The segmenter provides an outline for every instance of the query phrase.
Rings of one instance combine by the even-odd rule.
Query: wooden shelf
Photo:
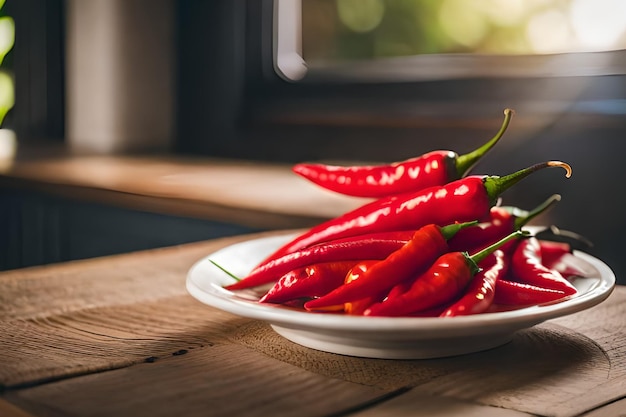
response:
[[[41,192],[81,201],[108,204],[137,210],[226,222],[267,229],[306,227],[349,210],[363,203],[362,199],[341,196],[321,189],[292,173],[289,165],[230,160],[173,156],[114,156],[72,155],[61,152],[50,152],[33,156],[19,157],[10,165],[0,170],[0,186]]]

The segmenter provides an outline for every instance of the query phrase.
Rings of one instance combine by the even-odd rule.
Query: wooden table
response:
[[[207,306],[188,295],[185,288],[186,272],[195,261],[226,245],[261,235],[248,235],[110,257],[10,271],[0,274],[0,416],[348,416],[529,416],[624,416],[626,405],[626,287],[618,287],[606,301],[586,311],[553,320],[518,333],[510,343],[493,350],[451,358],[424,360],[384,360],[349,357],[316,351],[296,345],[275,334],[267,324],[235,316]]]

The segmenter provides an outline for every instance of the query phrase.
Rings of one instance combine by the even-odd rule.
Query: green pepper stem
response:
[[[238,277],[220,265],[216,262],[210,259],[208,259],[211,264],[212,264],[225,273],[237,281],[241,281],[241,278]]]
[[[560,167],[566,170],[566,177],[569,178],[573,172],[571,166],[566,163],[559,161],[548,161],[546,162],[540,163],[502,177],[496,176],[488,176],[484,178],[483,182],[491,203],[495,204],[499,195],[531,174],[539,170],[550,167]]]
[[[444,238],[444,239],[448,240],[452,238],[456,233],[462,229],[466,228],[466,227],[478,224],[478,221],[470,221],[472,222],[456,223],[451,224],[441,227],[440,228],[440,232]]]
[[[466,154],[458,156],[455,163],[456,171],[459,179],[466,175],[487,152],[498,142],[505,132],[514,113],[512,109],[507,108],[503,111],[505,116],[501,127],[494,137],[477,149]]]
[[[521,211],[519,214],[513,213],[515,217],[514,224],[515,229],[519,229],[527,224],[534,218],[543,213],[549,209],[562,199],[559,194],[554,194],[531,211]]]
[[[524,230],[517,230],[495,243],[487,247],[472,255],[465,252],[464,254],[469,263],[473,274],[477,273],[480,269],[478,266],[479,263],[492,253],[494,252],[508,242],[516,238],[529,236],[532,234],[528,231]]]

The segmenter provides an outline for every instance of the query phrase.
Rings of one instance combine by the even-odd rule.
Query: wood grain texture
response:
[[[248,236],[241,236],[123,255],[10,271],[0,274],[0,342],[0,388],[24,385],[81,374],[126,366],[150,357],[209,342],[206,335],[196,335],[193,325],[206,326],[213,320],[221,323],[224,313],[216,310],[207,315],[208,308],[189,296],[185,287],[186,274],[194,263],[220,248],[243,240],[267,235],[262,233]],[[214,333],[223,330],[218,326]]]
[[[11,403],[0,398],[0,416],[7,417],[34,417],[30,414]]]
[[[209,311],[187,295],[162,300],[108,308],[94,308],[68,313],[2,323],[1,331],[10,336],[0,343],[3,354],[0,360],[0,387],[9,388],[62,379],[79,375],[119,368],[146,361],[154,361],[177,353],[225,342],[226,335],[240,324],[240,319],[219,311]]]
[[[465,408],[475,414],[492,415],[498,409],[516,410],[522,413],[559,416],[574,415],[599,406],[596,394],[583,401],[575,401],[599,384],[607,383],[608,361],[602,350],[579,334],[548,323],[518,334],[511,343],[493,350],[454,358],[422,361],[393,361],[346,357],[307,349],[281,339],[264,325],[218,312],[180,296],[134,306],[121,306],[62,316],[32,323],[39,328],[25,333],[43,338],[18,352],[34,354],[26,357],[8,356],[8,363],[26,364],[34,369],[55,368],[60,380],[35,387],[8,391],[6,398],[35,415],[47,415],[50,409],[62,410],[61,415],[144,415],[160,415],[160,410],[182,407],[188,415],[201,415],[207,406],[218,407],[219,412],[243,412],[247,408],[269,413],[258,404],[271,399],[275,406],[295,396],[300,403],[289,405],[288,410],[314,410],[313,415],[323,415],[330,410],[367,408],[382,415],[412,415],[410,404],[426,411],[434,408],[453,413]],[[338,384],[349,399],[346,403],[336,404]],[[256,373],[271,375],[283,382],[275,386]],[[218,400],[227,394],[239,399],[234,406]],[[71,392],[77,399],[58,405],[58,399]],[[374,406],[379,398],[394,397],[399,392],[395,400]],[[32,379],[34,374],[19,373],[26,380]],[[322,392],[310,392],[312,386]],[[16,340],[22,346],[25,340]]]
[[[618,287],[606,301],[588,310],[554,320],[517,333],[509,344],[487,351],[448,358],[424,360],[380,360],[337,355],[305,348],[280,337],[266,323],[238,317],[202,304],[187,294],[184,285],[187,270],[199,259],[220,248],[239,241],[271,234],[267,232],[124,255],[0,273],[0,383],[3,390],[0,399],[34,416],[253,415],[427,415],[542,416],[572,417],[589,413],[603,417],[604,408],[612,410],[626,398],[626,287]]]
[[[626,416],[626,399],[622,399],[615,402],[608,404],[604,407],[599,408],[591,411],[587,413],[585,413],[583,417],[622,417]]]
[[[548,322],[516,334],[512,341],[504,346],[483,352],[451,358],[411,361],[394,361],[356,358],[319,352],[296,345],[282,342],[279,335],[263,334],[261,325],[250,324],[237,335],[240,342],[264,352],[272,357],[280,357],[300,367],[333,377],[395,390],[405,387],[413,388],[403,395],[450,399],[454,403],[473,403],[492,407],[511,409],[538,415],[573,416],[612,401],[624,395],[621,361],[608,356],[602,346],[582,333]],[[381,414],[387,413],[386,402],[379,406]]]
[[[294,415],[305,416],[328,415],[343,409],[348,409],[369,401],[375,401],[386,393],[382,390],[327,377],[300,369],[275,359],[268,358],[256,351],[235,345],[214,345],[191,351],[184,355],[170,356],[152,363],[142,363],[114,371],[94,374],[82,377],[8,393],[7,398],[36,415],[117,416],[169,416],[174,415],[197,416],[290,416]],[[59,401],[71,395],[72,400]]]
[[[422,394],[414,390],[353,415],[356,417],[387,417],[404,416],[421,417],[444,416],[481,417],[529,417],[533,415],[527,413],[515,410],[489,406],[467,401],[458,400],[454,398],[436,397]]]
[[[268,235],[268,233],[260,233],[226,238],[134,253],[9,271],[0,274],[0,320],[32,318],[96,307],[129,304],[171,296],[186,294],[185,281],[188,270],[196,262],[222,247],[242,241]]]

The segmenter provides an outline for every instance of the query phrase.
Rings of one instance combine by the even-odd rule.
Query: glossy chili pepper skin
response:
[[[389,164],[360,166],[342,166],[321,164],[299,163],[292,168],[293,172],[326,189],[346,195],[361,197],[379,198],[423,189],[435,186],[440,186],[452,181],[464,177],[477,162],[497,143],[504,133],[513,114],[513,110],[505,109],[505,119],[499,132],[489,141],[473,152],[460,156],[452,151],[443,150],[429,152],[420,156],[402,161]]]
[[[464,295],[441,313],[440,317],[450,317],[483,313],[489,309],[493,302],[495,295],[498,281],[504,277],[508,271],[509,261],[508,255],[502,250],[498,250],[478,265],[482,268],[471,281]]]
[[[460,232],[449,241],[449,246],[451,251],[463,251],[472,252],[483,248],[497,241],[515,230],[515,218],[511,212],[501,207],[492,207],[489,212],[487,218],[481,220],[477,225],[467,228]]]
[[[472,279],[479,271],[478,264],[505,243],[522,235],[522,231],[517,231],[487,248],[471,256],[464,252],[448,252],[439,257],[427,271],[417,277],[409,289],[395,298],[389,298],[373,305],[365,311],[363,315],[376,316],[405,316],[428,310],[457,299],[463,292]]]
[[[594,267],[584,260],[574,255],[572,244],[565,242],[560,242],[538,239],[540,244],[541,258],[542,262],[545,266],[558,272],[566,279],[573,277],[583,277],[592,276],[597,273]]]
[[[485,217],[501,193],[535,171],[549,167],[561,167],[566,169],[568,178],[571,173],[571,167],[563,162],[555,161],[544,162],[503,177],[491,176],[471,176],[440,186],[432,187],[416,192],[383,198],[364,205],[352,211],[313,227],[281,247],[260,264],[261,265],[275,258],[325,241],[374,232],[417,229],[431,223],[442,226],[456,222],[467,222]]]
[[[351,166],[346,167],[334,165],[307,163],[300,163],[293,166],[292,171],[323,188],[345,195],[360,197],[379,198],[422,189],[447,183],[460,178],[455,169],[457,154],[451,151],[433,151],[417,157],[387,165]]]
[[[559,261],[564,255],[572,253],[572,248],[570,244],[565,242],[558,242],[538,239],[539,245],[539,249],[542,262],[547,266]]]
[[[362,315],[365,310],[374,303],[380,301],[384,294],[380,294],[378,295],[373,295],[349,302],[344,303],[344,312],[349,315]],[[364,276],[371,267],[380,261],[362,261],[355,265],[354,265],[346,276],[344,283],[346,285],[359,279]]]
[[[554,206],[561,198],[559,194],[554,194],[536,207],[529,211],[523,210],[516,207],[505,207],[497,206],[491,208],[487,217],[481,220],[477,225],[460,230],[455,236],[450,239],[448,243],[451,251],[465,251],[473,253],[494,243],[524,226],[532,220]],[[507,247],[501,249],[507,251],[511,250],[515,243],[513,240]]]
[[[576,288],[556,270],[546,267],[541,260],[540,245],[538,240],[534,237],[530,237],[520,241],[513,253],[511,264],[511,270],[513,275],[519,278],[519,281],[539,287],[562,291],[567,295],[571,295],[577,292]]]
[[[336,218],[313,227],[275,252],[269,259],[287,254],[325,241],[381,231],[417,229],[429,224],[445,225],[457,222],[468,222],[483,216],[488,212],[491,202],[483,184],[484,178],[471,176],[441,187],[433,187],[417,192],[386,198],[372,202]]]
[[[339,262],[329,262],[316,264],[290,271],[279,279],[274,285],[259,301],[262,303],[283,303],[297,299],[322,296],[326,294],[344,283],[346,275],[351,269],[357,261],[343,261]]]
[[[419,276],[410,289],[398,297],[372,305],[364,314],[370,316],[407,316],[423,310],[429,309],[450,301],[461,293],[473,276],[472,269],[468,266],[466,254],[459,252],[449,252],[440,257],[423,275]]]
[[[540,304],[555,301],[568,296],[564,291],[536,286],[531,284],[514,281],[507,279],[500,279],[497,283],[497,288],[493,299],[494,304],[521,307]]]
[[[304,307],[309,311],[370,297],[374,297],[388,290],[405,279],[423,272],[440,256],[448,250],[447,239],[469,224],[453,224],[443,228],[433,224],[429,224],[416,231],[410,241],[381,261],[371,266],[361,277],[339,287],[324,296],[305,303]]]
[[[343,239],[327,242],[287,254],[272,260],[254,269],[244,278],[226,287],[230,290],[240,290],[266,284],[276,280],[283,275],[293,270],[317,263],[350,260],[375,259],[383,259],[409,241],[415,231],[400,231],[398,232],[387,232],[360,236],[353,238]]]

